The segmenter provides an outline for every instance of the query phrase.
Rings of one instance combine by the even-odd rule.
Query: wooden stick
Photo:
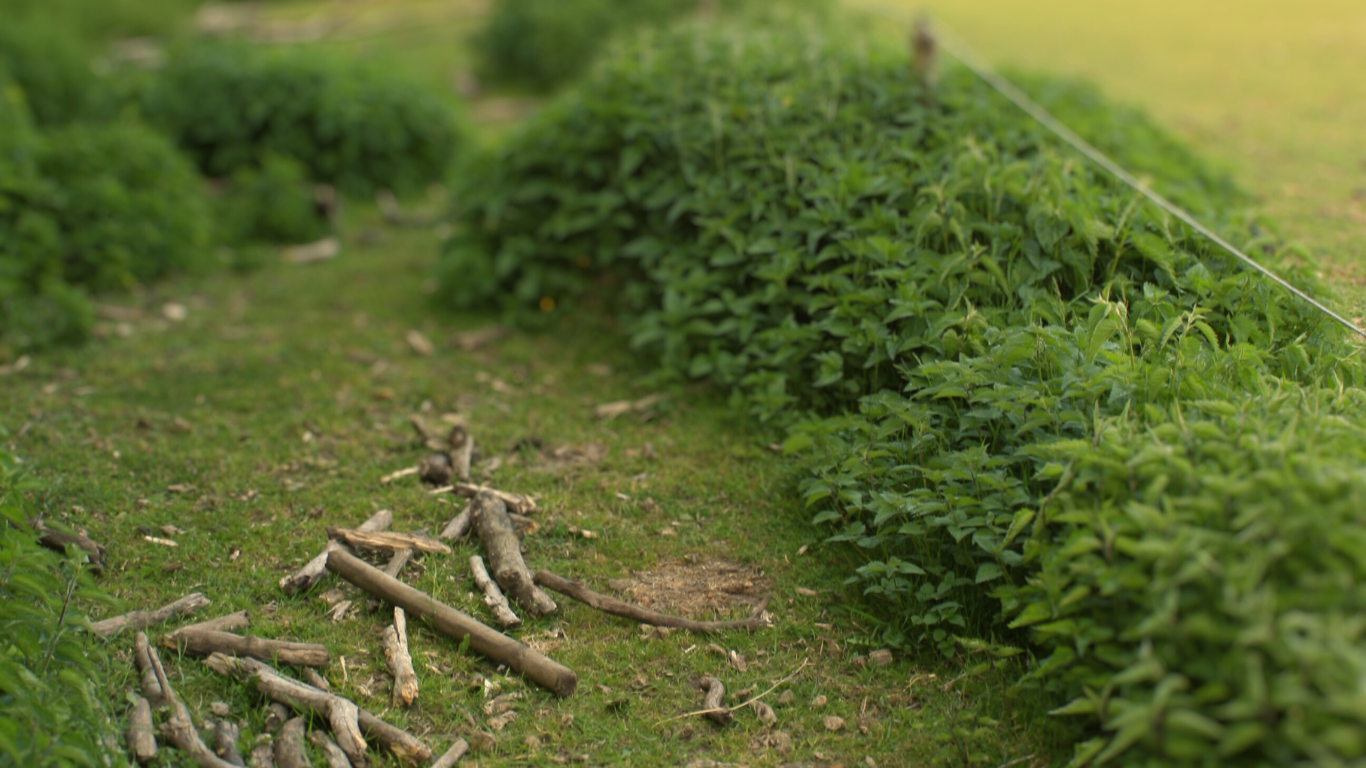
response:
[[[250,615],[248,610],[242,610],[237,612],[218,617],[214,619],[185,626],[172,632],[172,636],[187,632],[203,631],[233,632],[250,626]]]
[[[323,732],[315,730],[308,735],[308,740],[322,753],[329,768],[352,768],[349,759],[336,743]]]
[[[521,627],[522,621],[511,609],[506,598],[487,572],[482,558],[476,554],[468,558],[476,586],[484,593],[484,602],[494,614],[495,618],[503,629],[515,629]]]
[[[408,646],[405,613],[401,607],[394,607],[394,624],[386,627],[381,636],[381,643],[389,670],[394,677],[393,706],[410,706],[419,696],[418,684]]]
[[[386,485],[395,480],[404,477],[418,474],[421,468],[417,466],[409,466],[385,475],[380,478],[379,484]]]
[[[193,593],[168,605],[152,611],[134,611],[93,623],[90,627],[92,631],[104,637],[111,637],[126,629],[141,630],[180,615],[192,613],[209,604],[209,600],[202,593]]]
[[[397,578],[401,571],[414,554],[414,549],[406,547],[395,551],[383,570],[388,575]],[[414,532],[415,535],[424,536],[428,533],[425,527]]]
[[[705,709],[704,716],[721,725],[728,725],[733,719],[733,714],[722,706],[725,694],[724,684],[717,678],[710,676],[703,676],[699,682],[699,684],[705,692],[703,703]]]
[[[302,671],[303,676],[308,684],[321,690],[326,692],[330,692],[330,685],[327,680],[320,675],[313,667],[304,667]]]
[[[422,482],[435,486],[440,486],[450,483],[454,475],[454,470],[449,457],[446,453],[432,453],[422,459],[419,464],[419,476]]]
[[[452,768],[468,751],[468,744],[465,739],[460,738],[435,762],[429,768]]]
[[[568,696],[575,690],[578,679],[574,672],[521,643],[481,623],[469,616],[434,600],[431,596],[390,577],[349,553],[335,551],[329,557],[329,568],[364,591],[400,607],[413,616],[429,618],[436,630],[458,641],[468,636],[471,649],[518,672],[560,696]]]
[[[486,492],[496,495],[503,501],[509,511],[519,514],[528,515],[538,510],[537,502],[528,495],[507,492],[472,483],[455,483],[448,486],[443,486],[429,491],[429,495],[436,495],[449,492],[467,498],[475,498],[480,494]]]
[[[635,622],[705,633],[739,629],[754,631],[769,626],[762,616],[768,602],[767,596],[758,606],[751,617],[745,620],[704,622],[660,613],[595,592],[579,582],[565,579],[548,571],[542,570],[534,576],[536,583],[555,591],[573,598],[604,612],[630,619]]]
[[[237,743],[240,737],[240,732],[238,726],[226,720],[218,720],[213,727],[214,753],[232,765],[241,766],[245,765],[237,748]]]
[[[311,762],[308,758],[304,742],[305,724],[302,718],[296,717],[288,721],[284,726],[274,744],[274,758],[277,768],[311,768]]]
[[[468,534],[471,525],[471,513],[468,504],[459,514],[446,524],[439,536],[439,540],[462,539]]]
[[[330,539],[340,539],[356,548],[379,550],[393,552],[406,548],[419,551],[446,554],[451,552],[449,547],[424,535],[384,532],[368,532],[335,527],[328,527],[327,532]]]
[[[493,577],[507,594],[511,595],[533,617],[546,615],[556,610],[557,606],[553,599],[536,585],[521,555],[520,546],[503,502],[496,494],[480,493],[471,504],[473,524],[488,556]]]
[[[197,656],[207,656],[213,653],[250,657],[262,660],[303,666],[322,667],[330,663],[330,655],[326,647],[319,644],[282,641],[215,631],[183,631],[163,637],[163,644],[170,648],[176,648]]]
[[[282,675],[266,664],[252,659],[234,658],[215,652],[205,662],[210,669],[225,675],[233,673],[246,677],[254,677],[257,689],[271,699],[288,705],[298,710],[308,711],[326,719],[342,748],[357,766],[365,764],[366,743],[360,732],[358,708],[353,702]],[[280,762],[280,753],[277,749],[275,761]]]
[[[129,717],[129,722],[126,734],[127,744],[130,752],[138,763],[147,763],[155,758],[157,751],[157,743],[154,735],[151,707],[148,699],[138,696]]]
[[[275,768],[273,753],[273,741],[265,741],[253,747],[249,758],[251,768]]]
[[[140,685],[143,695],[151,703],[158,707],[164,706],[166,704],[153,667],[150,660],[148,636],[143,632],[139,631],[135,638],[135,659],[140,672]]]
[[[470,468],[474,446],[474,441],[465,426],[457,424],[453,426],[448,438],[451,449],[450,455],[451,463],[455,477],[464,482],[468,482],[470,478]]]
[[[97,576],[104,572],[106,550],[103,546],[83,534],[58,531],[47,528],[41,521],[37,521],[34,526],[40,535],[38,540],[41,545],[65,555],[67,545],[75,545],[86,553],[86,561]]]
[[[194,725],[188,709],[179,699],[170,685],[156,649],[149,645],[148,650],[149,659],[165,698],[172,708],[172,715],[161,727],[163,735],[169,743],[192,756],[202,768],[231,768],[232,764],[223,760],[213,753],[204,743]]]
[[[755,701],[751,705],[761,723],[765,725],[770,725],[777,722],[777,717],[775,712],[770,705],[762,701]]]
[[[290,594],[311,587],[326,575],[327,555],[345,545],[341,542],[329,540],[323,551],[295,573],[282,579],[278,584],[285,593]],[[371,532],[386,530],[392,521],[392,512],[388,510],[381,510],[362,523],[356,530]]]
[[[329,713],[333,711],[333,699],[340,700],[344,710],[346,705],[356,706],[347,700],[283,675],[267,664],[251,659],[235,659],[218,654],[210,657],[205,664],[221,674],[234,674],[245,677],[255,677],[257,689],[272,700],[331,720]],[[365,710],[359,710],[357,721],[362,732],[408,765],[431,761],[432,751],[416,737],[382,720]],[[346,743],[334,724],[333,732],[345,749]],[[358,767],[364,765],[348,752],[353,762]]]
[[[264,724],[267,733],[274,734],[290,719],[291,715],[290,710],[284,705],[278,702],[273,702],[269,705]]]

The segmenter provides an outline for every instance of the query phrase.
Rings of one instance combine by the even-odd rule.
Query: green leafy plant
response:
[[[1034,662],[1017,685],[1042,687],[1092,728],[1073,764],[1339,764],[1366,756],[1358,682],[1365,667],[1361,542],[1364,367],[1339,330],[1073,154],[964,71],[949,69],[933,91],[917,86],[901,56],[842,47],[811,35],[777,31],[644,37],[604,64],[587,82],[470,169],[439,276],[443,301],[457,307],[495,307],[526,322],[590,302],[619,313],[637,348],[660,362],[662,374],[715,380],[755,416],[789,428],[788,449],[806,457],[804,492],[819,524],[864,561],[849,578],[879,610],[881,641],[958,652],[969,642],[1007,654],[1024,645]],[[1276,245],[1254,236],[1239,193],[1139,115],[1114,109],[1077,85],[1025,77],[1026,86],[1073,127],[1247,247]]]
[[[8,77],[24,92],[29,108],[36,121],[44,125],[59,125],[75,121],[89,115],[93,110],[96,81],[91,69],[91,54],[82,40],[53,20],[47,19],[28,20],[18,19],[0,26],[0,78]]]
[[[291,158],[275,155],[263,156],[260,167],[247,166],[236,170],[216,199],[215,221],[218,233],[225,242],[235,245],[247,245],[259,243],[279,243],[288,244],[310,242],[323,237],[329,227],[315,204],[312,184],[307,181],[305,168]]]
[[[259,167],[271,155],[287,156],[301,163],[313,180],[332,183],[348,193],[365,194],[380,188],[410,190],[443,178],[463,138],[450,102],[441,95],[413,82],[315,55],[278,52],[268,53],[233,47],[210,47],[181,52],[141,94],[141,108],[150,121],[165,130],[207,176],[224,177],[244,168]]]

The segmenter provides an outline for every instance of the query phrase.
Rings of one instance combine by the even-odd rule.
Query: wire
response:
[[[1075,149],[1160,207],[1210,240],[1247,265],[1351,331],[1366,339],[1366,331],[1351,322],[1259,263],[1201,223],[1190,213],[1168,200],[1075,133],[1045,109],[999,74],[960,39],[936,25],[935,36],[943,47],[977,76]]]

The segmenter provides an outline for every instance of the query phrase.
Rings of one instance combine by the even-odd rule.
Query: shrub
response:
[[[307,181],[305,168],[291,158],[275,155],[266,155],[259,168],[250,166],[238,169],[231,177],[226,188],[219,195],[215,204],[217,232],[225,242],[237,245],[247,245],[259,243],[294,244],[314,241],[324,236],[327,230],[327,222],[315,205],[312,185]]]
[[[104,702],[109,692],[102,682],[107,674],[107,659],[101,646],[92,642],[79,609],[88,601],[103,599],[86,570],[75,558],[64,558],[39,546],[22,507],[20,493],[35,490],[21,477],[19,463],[11,453],[0,451],[0,688],[0,764],[47,768],[125,766],[128,761],[107,743],[118,744],[111,716]]]
[[[24,92],[30,110],[36,122],[46,125],[65,124],[86,116],[91,109],[92,93],[96,84],[91,68],[91,54],[80,39],[51,20],[19,21],[0,24],[0,79],[9,78]]]
[[[1070,152],[965,72],[950,69],[932,93],[913,84],[900,57],[842,49],[799,34],[651,38],[627,49],[465,174],[455,234],[439,266],[440,297],[456,307],[495,307],[517,317],[545,316],[592,298],[620,312],[634,344],[672,374],[717,380],[757,416],[789,427],[788,449],[808,457],[803,492],[820,523],[864,561],[851,578],[879,609],[883,640],[975,655],[1026,643],[1035,663],[1022,685],[1043,685],[1063,705],[1057,714],[1087,717],[1096,737],[1078,745],[1076,764],[1340,764],[1366,756],[1360,682],[1366,667],[1366,532],[1357,513],[1366,497],[1362,408],[1366,368],[1333,326]],[[1111,109],[1085,88],[1036,79],[1028,86],[1075,128],[1243,243],[1250,240],[1241,196],[1140,116]]]
[[[176,271],[194,269],[203,263],[210,228],[198,178],[186,161],[160,136],[137,125],[117,123],[104,126],[73,126],[42,134],[20,128],[0,138],[0,333],[8,345],[25,348],[81,339],[91,324],[91,310],[85,292],[122,290]],[[23,111],[12,87],[6,109]]]
[[[242,168],[259,167],[268,155],[289,156],[303,165],[314,180],[332,183],[350,193],[365,194],[382,187],[406,191],[443,178],[461,139],[451,105],[444,97],[415,83],[316,56],[281,52],[260,52],[228,47],[216,47],[184,52],[169,63],[164,72],[142,95],[142,110],[151,121],[164,129],[209,177],[228,176]]]

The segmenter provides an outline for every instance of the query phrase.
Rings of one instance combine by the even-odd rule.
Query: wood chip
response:
[[[457,334],[452,337],[452,344],[467,352],[473,351],[485,345],[501,339],[508,335],[508,330],[501,326],[495,325]]]
[[[143,538],[147,542],[167,547],[173,548],[178,547],[178,543],[172,540],[148,535],[144,535]]]
[[[295,246],[284,249],[283,256],[286,262],[297,264],[311,263],[335,258],[340,252],[340,241],[335,237],[329,237],[307,244]]]
[[[658,393],[634,400],[615,401],[598,405],[594,410],[595,415],[599,418],[610,420],[627,413],[643,411],[668,398],[667,394]]]
[[[837,716],[830,715],[823,718],[823,724],[826,729],[832,731],[837,731],[843,729],[845,726],[845,720]]]
[[[409,329],[406,333],[404,338],[406,343],[412,348],[415,353],[425,357],[431,356],[434,352],[435,348],[431,341],[419,331],[415,329]]]

